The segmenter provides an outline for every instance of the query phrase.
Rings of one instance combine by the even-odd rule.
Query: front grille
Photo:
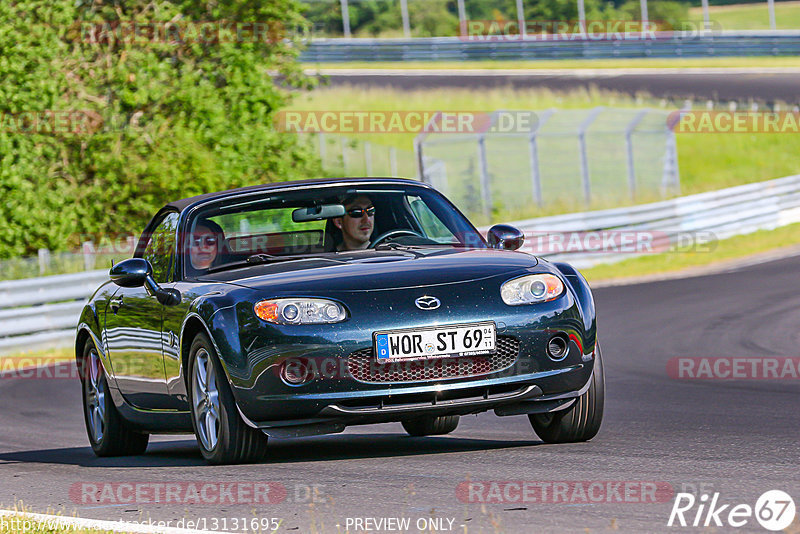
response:
[[[375,360],[372,348],[364,349],[350,354],[347,363],[350,374],[358,381],[369,383],[386,383],[424,381],[476,376],[501,371],[513,365],[518,357],[519,349],[519,342],[516,338],[505,336],[498,336],[496,342],[496,352],[491,355],[404,361],[384,363],[379,363]]]

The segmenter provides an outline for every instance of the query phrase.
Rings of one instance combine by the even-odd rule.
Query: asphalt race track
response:
[[[796,71],[737,69],[667,69],[589,70],[527,71],[519,70],[515,72],[441,70],[428,72],[403,70],[385,71],[364,69],[356,71],[340,71],[329,69],[322,71],[331,85],[386,86],[401,90],[440,88],[466,88],[473,89],[511,87],[516,89],[547,88],[561,91],[590,86],[630,94],[647,93],[660,98],[678,98],[723,101],[747,101],[751,99],[769,104],[776,101],[800,105],[800,72]]]
[[[754,506],[759,495],[770,489],[784,489],[800,504],[800,380],[678,380],[667,377],[667,360],[679,356],[797,357],[800,340],[800,256],[711,276],[598,289],[596,294],[607,379],[606,415],[600,434],[590,443],[546,446],[535,437],[525,416],[499,418],[490,413],[462,418],[460,427],[448,437],[408,438],[399,424],[353,427],[341,435],[271,442],[271,458],[259,465],[213,467],[205,465],[189,436],[161,436],[153,440],[144,457],[100,459],[93,456],[85,437],[78,381],[63,379],[0,379],[0,498],[4,509],[21,499],[31,512],[61,511],[83,517],[129,521],[150,518],[166,521],[206,518],[208,528],[225,518],[231,531],[234,518],[283,518],[280,532],[341,532],[357,518],[406,517],[414,524],[421,518],[440,518],[445,528],[433,532],[599,532],[618,529],[627,532],[664,532],[674,499],[671,495],[657,503],[621,502],[520,502],[516,493],[504,504],[484,504],[459,501],[456,488],[464,481],[538,481],[663,482],[675,491],[720,492],[719,502]],[[81,483],[236,482],[271,482],[283,485],[287,495],[280,503],[263,505],[118,503],[82,504],[75,490]],[[765,532],[753,518],[738,532]]]

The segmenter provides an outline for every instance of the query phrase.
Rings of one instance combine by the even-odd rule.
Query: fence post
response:
[[[390,170],[392,177],[397,177],[399,176],[397,164],[397,154],[395,146],[389,146]]]
[[[426,177],[424,160],[423,151],[423,145],[421,137],[422,133],[415,138],[414,145],[415,157],[417,169],[417,179],[423,182],[428,183]]]
[[[529,155],[533,195],[533,199],[539,208],[543,207],[543,201],[541,181],[538,152],[537,138],[539,131],[546,122],[555,111],[555,109],[549,109],[542,114],[535,129],[531,132],[529,140]]]
[[[776,27],[775,6],[774,0],[768,0],[769,19],[770,23],[770,29],[775,31]]]
[[[521,39],[525,39],[527,35],[525,24],[525,17],[523,4],[523,0],[516,0],[517,17],[519,26],[520,34]]]
[[[45,274],[44,273],[48,270],[50,266],[51,257],[50,250],[43,248],[38,249],[38,254],[39,270],[40,276]]]
[[[95,255],[93,254],[94,248],[94,243],[91,241],[87,241],[82,243],[82,251],[84,262],[84,270],[87,271],[93,270],[95,265]]]
[[[703,20],[704,22],[703,27],[705,31],[710,30],[709,4],[708,0],[701,0],[703,15]]]
[[[634,161],[634,154],[632,140],[632,135],[635,129],[642,121],[649,111],[647,108],[638,112],[631,122],[627,125],[625,133],[625,138],[627,157],[627,161],[628,183],[630,195],[632,200],[635,200],[636,196],[636,179]]]
[[[431,125],[434,125],[441,115],[441,112],[436,112],[429,122],[424,126],[422,131],[414,138],[414,148],[418,174],[417,179],[426,183],[430,183],[430,181],[426,175],[425,162],[424,163],[423,146],[424,142],[428,135],[428,132],[432,131]]]
[[[45,248],[40,248],[38,252],[39,252],[39,276],[44,275],[45,271],[50,268],[50,251]]]
[[[591,202],[591,185],[589,172],[588,159],[585,135],[588,128],[604,108],[602,107],[597,107],[592,109],[588,116],[579,127],[578,135],[580,158],[581,173],[583,185],[585,203],[588,207]]]
[[[401,12],[402,22],[404,34],[405,38],[410,38],[411,34],[410,29],[410,22],[408,8],[407,0],[400,0]]]
[[[369,141],[364,141],[364,153],[366,174],[368,177],[372,177],[372,162],[371,149],[371,145]]]
[[[580,34],[586,36],[586,16],[585,9],[584,0],[577,0],[578,5],[579,25],[581,30]]]
[[[320,159],[324,168],[326,156],[326,140],[323,132],[318,133],[319,147],[319,153]]]
[[[351,36],[351,30],[350,25],[348,4],[348,0],[340,0],[342,14],[343,28],[344,37],[349,39]]]
[[[465,36],[469,33],[467,31],[466,12],[464,0],[457,0],[457,4],[459,19],[459,36]]]
[[[666,131],[667,138],[665,149],[664,165],[662,173],[662,181],[661,186],[662,196],[666,195],[670,191],[676,195],[680,195],[680,182],[677,153],[677,143],[674,128],[679,123],[682,114],[680,112],[673,121],[668,121]],[[680,111],[689,111],[686,107]]]
[[[484,214],[487,218],[491,218],[492,206],[492,201],[488,168],[488,163],[485,144],[486,138],[486,134],[480,134],[478,140],[478,151],[481,193],[483,202],[483,210]]]
[[[348,169],[347,146],[347,140],[344,136],[341,139],[341,146],[342,160],[344,172],[346,176],[348,173]]]

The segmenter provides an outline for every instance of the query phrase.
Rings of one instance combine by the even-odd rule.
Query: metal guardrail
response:
[[[669,250],[696,237],[713,241],[760,230],[767,230],[794,223],[800,222],[800,175],[788,177],[671,199],[659,202],[629,207],[570,214],[510,222],[526,234],[526,242],[522,249],[553,261],[567,261],[581,269],[604,263],[613,263],[643,253],[644,249],[635,249],[635,253],[605,249],[571,252],[553,250],[564,244],[563,250],[569,250],[568,239],[574,235],[584,244],[589,233],[604,232],[611,235],[623,233],[630,238],[646,237],[656,252]],[[550,235],[558,235],[563,238],[556,242],[556,247],[548,247]],[[545,242],[545,250],[537,247],[540,241]]]
[[[654,247],[663,250],[675,245],[688,233],[706,232],[716,240],[764,229],[772,229],[800,221],[800,175],[750,184],[643,205],[606,210],[560,215],[508,223],[524,231],[528,238],[522,249],[554,261],[567,261],[579,268],[626,259],[635,255],[628,252],[600,251],[570,253],[536,250],[536,237],[572,233],[582,235],[604,231],[651,234]],[[32,350],[55,346],[70,346],[74,339],[74,329],[84,302],[98,286],[109,278],[106,269],[84,273],[0,282],[0,354],[22,350]]]
[[[595,39],[549,40],[524,39],[514,40],[472,40],[468,38],[450,37],[403,39],[327,39],[310,41],[299,57],[304,62],[389,61],[531,60],[544,59],[591,59],[669,57],[771,56],[792,56],[800,54],[800,31],[786,30],[782,31],[743,31],[700,34],[693,32],[676,33],[651,39]]]
[[[108,278],[108,270],[98,270],[81,273],[0,282],[0,354],[23,350],[31,350],[70,345],[74,338],[76,325],[85,300]]]

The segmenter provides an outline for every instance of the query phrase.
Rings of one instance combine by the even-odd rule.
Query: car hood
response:
[[[508,276],[535,267],[538,262],[536,257],[526,253],[488,249],[459,250],[455,249],[422,249],[413,252],[399,251],[362,251],[338,254],[329,258],[318,257],[260,265],[210,274],[202,277],[202,281],[226,283],[253,289],[285,292],[314,293],[322,291],[375,291],[463,283],[499,276]]]

